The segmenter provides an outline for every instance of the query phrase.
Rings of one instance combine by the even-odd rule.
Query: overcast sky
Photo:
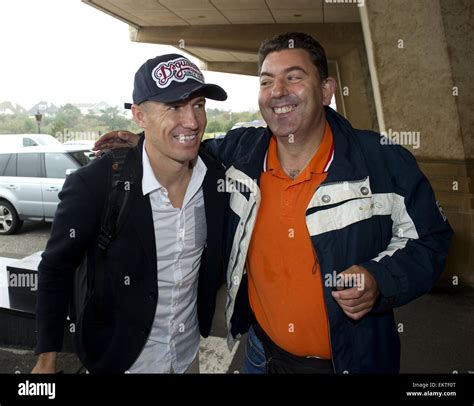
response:
[[[0,101],[12,101],[28,109],[41,100],[52,102],[60,106],[68,102],[80,103],[105,101],[110,104],[121,106],[130,101],[133,88],[133,76],[140,65],[148,59],[164,53],[179,52],[173,47],[130,42],[128,35],[128,25],[77,0],[0,0]],[[207,106],[236,111],[257,109],[258,78],[204,71],[205,81],[220,84],[230,96],[226,102],[209,101]]]

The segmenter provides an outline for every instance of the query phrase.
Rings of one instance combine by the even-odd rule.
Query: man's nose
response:
[[[199,125],[196,115],[196,111],[193,106],[186,106],[183,110],[182,112],[181,121],[182,126],[189,129],[197,129]]]
[[[279,98],[288,94],[284,81],[281,79],[275,79],[273,86],[271,90],[271,97],[274,98]]]

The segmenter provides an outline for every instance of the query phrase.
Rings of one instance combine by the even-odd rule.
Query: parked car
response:
[[[56,138],[51,135],[47,134],[0,134],[0,150],[3,150],[5,148],[26,147],[46,145],[54,145],[58,146],[62,145]]]
[[[67,176],[82,166],[87,165],[91,160],[88,149],[69,151],[62,146],[50,146],[37,146],[13,148],[0,148],[0,235],[16,233],[21,227],[24,220],[52,221],[54,217],[59,200],[58,195]]]
[[[70,147],[80,147],[90,149],[92,149],[95,143],[95,141],[91,140],[71,140],[63,143],[63,145],[69,148]]]
[[[88,149],[89,150],[87,154],[91,159],[95,159],[95,152],[91,150],[94,147],[95,141],[89,140],[72,140],[66,142],[62,144],[67,151],[71,151],[82,150]]]

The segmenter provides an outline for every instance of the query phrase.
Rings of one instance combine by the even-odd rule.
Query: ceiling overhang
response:
[[[215,71],[256,75],[257,71],[257,51],[262,41],[279,33],[290,31],[303,31],[315,36],[327,50],[329,60],[333,59],[354,45],[350,44],[361,39],[361,33],[359,13],[357,4],[323,0],[81,0],[84,2],[130,25],[130,40],[138,42],[172,45],[202,60],[202,68]]]

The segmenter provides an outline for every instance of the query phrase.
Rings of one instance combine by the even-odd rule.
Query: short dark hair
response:
[[[287,32],[265,40],[261,45],[258,52],[258,68],[259,74],[265,58],[271,53],[291,49],[305,49],[309,54],[312,62],[316,67],[319,73],[320,80],[325,80],[328,76],[328,66],[326,56],[324,49],[319,42],[309,35],[301,32]]]

